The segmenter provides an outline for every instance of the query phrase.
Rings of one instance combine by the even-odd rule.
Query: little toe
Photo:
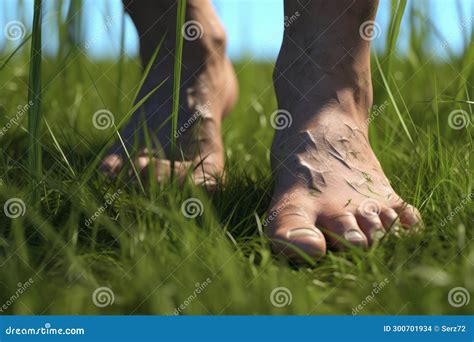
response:
[[[317,222],[318,226],[325,227],[324,231],[329,247],[336,250],[344,250],[348,248],[347,243],[356,246],[364,248],[368,246],[368,241],[362,230],[360,228],[353,214],[349,213],[345,213],[338,215],[332,215],[327,217],[323,217],[320,221]]]

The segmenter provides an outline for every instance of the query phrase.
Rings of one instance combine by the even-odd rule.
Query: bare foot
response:
[[[184,40],[179,113],[177,130],[172,132],[171,120],[175,50],[175,22],[176,2],[171,0],[136,2],[128,0],[125,4],[139,32],[143,63],[147,64],[151,57],[164,32],[168,32],[158,54],[154,64],[140,92],[140,98],[145,96],[158,85],[163,83],[158,89],[133,116],[121,133],[127,148],[136,157],[134,162],[143,175],[148,175],[148,168],[153,163],[157,179],[161,180],[171,174],[171,164],[169,160],[171,153],[171,135],[174,134],[177,140],[175,172],[182,180],[190,170],[195,183],[213,183],[216,177],[221,177],[223,170],[223,146],[221,136],[221,120],[231,109],[236,101],[238,92],[236,78],[230,61],[225,54],[226,35],[209,0],[200,0],[188,1],[186,22],[183,28]],[[103,167],[112,175],[116,174],[124,164],[124,152],[121,144],[118,140],[111,149],[103,162]],[[144,120],[153,144],[151,152],[147,150],[144,137]],[[161,13],[171,8],[168,14]]]
[[[363,12],[373,16],[376,12],[365,2],[336,2],[331,5],[318,0],[308,3],[306,9],[300,10],[301,16],[286,32],[282,48],[275,69],[274,80],[281,116],[291,117],[292,123],[276,131],[272,148],[272,166],[275,176],[275,187],[269,211],[268,232],[274,251],[299,260],[304,253],[313,258],[325,254],[327,248],[341,249],[351,245],[367,247],[399,221],[405,227],[412,226],[421,220],[417,209],[405,203],[393,190],[369,144],[367,114],[372,102],[372,89],[370,75],[369,43],[360,37],[357,25],[364,19]],[[290,17],[301,5],[287,0],[284,13]],[[324,22],[315,23],[320,17],[326,15]],[[340,8],[342,4],[348,6],[345,12]]]

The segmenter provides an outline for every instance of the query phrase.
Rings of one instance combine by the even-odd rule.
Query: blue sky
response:
[[[262,60],[273,60],[276,56],[282,39],[283,0],[215,0],[214,4],[226,28],[229,42],[228,49],[230,55],[234,60],[246,56],[252,56]],[[84,9],[86,24],[85,40],[91,42],[88,53],[97,58],[113,57],[118,55],[120,34],[122,5],[120,0],[84,0]],[[460,18],[456,0],[409,0],[416,1],[424,6],[428,16],[454,51],[461,52],[463,48],[462,29],[469,31],[474,21],[474,0],[459,0],[462,18]],[[6,24],[14,19],[26,24],[27,29],[31,28],[33,0],[24,0],[24,8],[19,14],[18,7],[19,0],[1,0],[0,5],[0,26],[3,32]],[[58,38],[53,26],[55,17],[53,4],[56,0],[44,0],[45,6],[43,43],[47,52],[54,53],[58,45]],[[388,26],[390,0],[381,0],[376,20],[382,28],[383,35],[374,41],[376,48],[383,48],[385,41],[385,33]],[[125,22],[126,42],[125,48],[128,55],[136,56],[138,52],[137,34],[131,20],[127,17]],[[407,51],[407,36],[406,25],[402,25],[399,42],[399,51]],[[4,50],[13,48],[15,43],[7,42],[3,33],[0,37],[0,49]],[[431,43],[433,47],[442,43],[438,40],[432,38]],[[108,14],[112,18],[109,23],[105,26],[105,18]],[[405,16],[404,23],[408,23],[409,17]]]

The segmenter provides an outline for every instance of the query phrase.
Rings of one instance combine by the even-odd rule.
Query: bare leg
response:
[[[225,55],[226,34],[215,13],[210,0],[187,0],[186,23],[183,28],[184,36],[182,75],[178,131],[171,133],[171,122],[174,66],[175,58],[175,39],[177,2],[172,0],[124,0],[124,4],[136,27],[140,37],[140,50],[142,61],[146,66],[160,41],[165,37],[154,64],[140,93],[142,98],[160,83],[165,82],[135,114],[122,132],[127,148],[133,153],[138,155],[136,163],[146,176],[148,166],[153,163],[157,172],[157,178],[168,175],[171,167],[169,161],[171,134],[176,136],[179,150],[176,154],[178,158],[184,157],[175,167],[178,175],[184,176],[189,167],[195,168],[193,174],[195,181],[200,183],[215,176],[221,176],[223,168],[223,149],[220,131],[222,118],[229,112],[237,97],[237,83],[230,61]],[[118,141],[112,148],[108,156],[104,161],[104,166],[113,174],[117,172],[123,164],[124,157],[121,145]],[[149,154],[146,150],[143,135],[144,119],[152,139],[156,142],[153,147],[153,158],[149,158]],[[133,147],[135,139],[138,140],[137,150]]]
[[[276,131],[272,147],[272,166],[276,179],[270,211],[271,220],[268,229],[275,251],[296,258],[298,254],[295,249],[300,249],[312,256],[324,255],[327,247],[340,248],[344,246],[341,239],[360,246],[366,246],[372,243],[377,235],[388,229],[399,218],[403,225],[412,225],[419,221],[419,214],[416,209],[408,205],[394,192],[368,142],[368,111],[372,103],[372,89],[370,67],[370,42],[361,38],[359,31],[361,24],[375,17],[377,1],[367,0],[345,0],[337,1],[313,0],[299,1],[285,0],[285,14],[288,18],[282,46],[274,71],[274,84],[280,109],[288,111],[292,118],[292,126]]]

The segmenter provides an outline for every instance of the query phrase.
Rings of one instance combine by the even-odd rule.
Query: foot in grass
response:
[[[159,85],[157,90],[133,115],[129,122],[121,132],[126,148],[133,157],[136,168],[144,176],[151,175],[161,181],[171,173],[171,138],[173,134],[176,138],[177,146],[175,154],[175,174],[182,180],[189,172],[196,183],[205,183],[212,186],[216,178],[222,176],[223,168],[223,146],[221,136],[221,120],[231,109],[237,98],[237,82],[231,63],[225,53],[226,36],[210,2],[201,0],[188,2],[186,13],[186,22],[182,29],[184,38],[178,122],[177,128],[173,131],[171,116],[173,108],[173,89],[174,69],[176,58],[175,44],[176,36],[176,1],[147,1],[141,2],[136,1],[125,4],[138,30],[143,64],[147,65],[163,37],[163,33],[167,32],[153,65],[140,92],[139,98],[143,98]],[[116,175],[125,163],[126,155],[121,143],[117,141],[103,162],[104,168],[112,175]]]
[[[370,76],[370,43],[359,35],[358,25],[367,18],[362,13],[376,14],[371,8],[360,9],[355,7],[368,6],[365,2],[347,2],[347,10],[342,12],[339,1],[333,5],[320,1],[310,2],[305,10],[299,10],[297,2],[287,2],[285,9],[288,16],[298,10],[301,15],[285,32],[284,42],[274,71],[274,83],[280,110],[273,118],[277,127],[271,151],[273,169],[275,177],[275,186],[269,212],[267,232],[275,252],[298,260],[302,252],[313,258],[325,254],[327,248],[342,249],[352,245],[366,247],[370,245],[394,225],[399,223],[406,228],[414,225],[420,221],[420,216],[416,208],[404,202],[394,191],[384,173],[369,143],[368,136],[368,111],[372,103],[372,88]]]

